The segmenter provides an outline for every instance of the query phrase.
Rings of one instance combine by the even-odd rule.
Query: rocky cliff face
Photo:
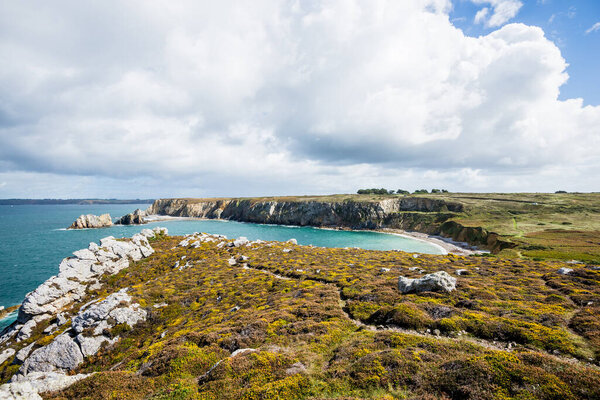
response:
[[[244,199],[207,200],[165,199],[156,200],[147,212],[151,214],[155,214],[215,219],[225,219],[248,222],[295,225],[304,226],[341,227],[360,229],[371,229],[385,226],[389,227],[390,216],[398,213],[418,211],[423,212],[462,212],[462,205],[458,203],[451,203],[435,199],[409,197],[398,199],[389,199],[373,202],[346,201],[342,202],[298,201],[259,201]]]
[[[355,229],[370,229],[387,228],[407,230],[445,236],[460,241],[497,251],[514,245],[507,242],[499,240],[497,235],[479,227],[466,227],[450,219],[457,213],[464,211],[463,204],[436,199],[419,197],[401,197],[369,202],[353,201],[334,202],[316,201],[280,201],[274,200],[262,201],[247,199],[158,199],[145,212],[150,214],[215,219],[224,219],[247,222],[322,227],[337,227]]]

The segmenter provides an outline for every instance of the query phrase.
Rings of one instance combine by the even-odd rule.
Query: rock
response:
[[[68,229],[80,229],[97,228],[108,227],[113,225],[112,220],[110,214],[105,214],[98,216],[91,214],[82,215],[78,218],[72,224]]]
[[[228,260],[228,264],[232,266],[237,264],[237,262],[235,258],[233,257],[232,257]]]
[[[73,369],[83,362],[83,355],[79,347],[71,337],[66,333],[60,335],[53,341],[49,344],[34,351],[24,362],[19,371],[21,374],[26,375],[32,372],[44,372],[61,371],[65,372]]]
[[[110,339],[102,335],[96,336],[85,336],[79,333],[75,339],[80,346],[82,354],[86,357],[96,354],[104,343],[108,341],[108,345],[116,343],[120,339],[118,336],[112,339]]]
[[[465,275],[470,275],[470,272],[468,270],[464,269],[459,269],[455,271],[456,275],[462,276]]]
[[[297,245],[298,243],[296,239],[292,238],[293,239],[289,239],[287,242],[287,243],[291,243],[292,244]]]
[[[292,251],[292,250],[288,248],[285,248],[281,251],[284,253],[288,253]]]
[[[11,348],[9,348],[0,353],[0,364],[4,363],[7,360],[15,354],[15,350]]]
[[[77,333],[82,333],[86,328],[94,328],[93,334],[97,335],[101,334],[103,329],[112,327],[117,324],[125,323],[130,326],[134,325],[138,322],[146,319],[146,311],[142,309],[138,304],[129,304],[132,298],[126,293],[126,289],[123,289],[118,292],[112,294],[102,301],[92,305],[75,316],[72,321],[72,329]],[[114,319],[115,324],[111,325],[106,321],[110,318]]]
[[[41,399],[39,393],[58,391],[66,388],[78,381],[90,376],[92,374],[65,375],[64,373],[54,372],[35,372],[25,376],[21,375],[16,375],[12,378],[10,383],[0,386],[0,399]]]
[[[34,342],[18,351],[16,354],[14,361],[15,364],[23,364],[23,363],[29,355],[31,352],[35,344],[35,342]]]
[[[383,273],[389,272],[390,270],[390,268],[388,268],[382,267],[381,269],[380,267],[380,272]]]
[[[401,276],[399,277],[398,286],[400,292],[404,294],[414,292],[416,293],[428,291],[443,291],[450,292],[456,289],[456,278],[454,278],[444,271],[439,271],[435,273],[428,274],[421,278],[417,279],[412,279]]]
[[[144,218],[146,216],[146,212],[137,208],[133,213],[130,213],[123,216],[116,221],[115,224],[124,225],[138,225],[147,223]]]
[[[301,362],[297,362],[292,365],[288,368],[285,371],[287,375],[295,375],[297,374],[306,372],[306,367]]]
[[[30,382],[23,382],[19,383],[10,383],[0,386],[0,400],[42,400],[42,398],[37,391]]]
[[[249,240],[245,237],[239,237],[239,238],[234,240],[233,242],[229,243],[229,247],[239,247],[245,245],[249,243]]]
[[[573,272],[573,269],[568,268],[564,267],[563,267],[558,270],[557,271],[558,274],[567,275],[568,275]]]
[[[231,353],[230,358],[236,357],[238,355],[249,352],[255,352],[258,350],[251,348],[243,348],[241,349],[235,350],[235,351]]]

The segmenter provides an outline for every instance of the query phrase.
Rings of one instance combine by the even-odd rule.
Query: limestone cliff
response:
[[[497,236],[479,227],[465,227],[450,219],[465,210],[461,203],[423,197],[395,197],[387,199],[365,201],[355,200],[329,201],[282,198],[256,199],[157,199],[145,212],[149,214],[214,219],[225,219],[246,222],[306,226],[347,228],[352,229],[375,229],[386,228],[408,230],[441,235],[487,248],[493,251],[498,251],[511,244],[497,240]]]

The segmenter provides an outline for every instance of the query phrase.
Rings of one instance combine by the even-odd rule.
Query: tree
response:
[[[400,189],[399,189],[395,192],[398,194],[406,195],[410,194],[410,192],[406,190]]]
[[[424,189],[418,189],[420,190],[416,190],[415,189],[414,194],[425,194],[429,193],[428,190]]]
[[[441,193],[441,190],[439,189],[432,189],[431,191],[432,195],[434,193]]]

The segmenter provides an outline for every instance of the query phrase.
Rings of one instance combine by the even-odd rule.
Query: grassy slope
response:
[[[50,394],[45,398],[210,399],[376,398],[381,399],[577,399],[600,398],[600,373],[596,365],[600,360],[600,271],[580,266],[569,277],[555,273],[562,263],[504,259],[499,257],[419,256],[398,252],[313,248],[280,243],[229,249],[205,242],[199,249],[175,247],[181,237],[154,240],[156,254],[105,280],[105,287],[90,296],[104,296],[122,287],[132,287],[130,294],[149,311],[149,321],[132,329],[113,328],[112,334],[122,338],[116,345],[93,356],[77,372],[100,372],[60,393]],[[396,288],[398,275],[420,277],[414,266],[427,271],[466,269],[471,274],[459,277],[457,290],[449,294],[433,293],[401,295]],[[247,255],[249,269],[227,263],[232,256]],[[0,365],[2,379],[7,379],[17,366]],[[191,266],[181,271],[172,268],[184,255]],[[230,357],[232,350],[250,348],[259,350]],[[50,341],[39,334],[18,346],[23,347],[33,340]],[[440,329],[441,337],[424,333]],[[167,307],[152,307],[166,302]]]
[[[439,194],[434,197],[461,202],[466,206],[465,212],[454,220],[466,226],[480,226],[489,231],[495,232],[518,245],[516,249],[503,251],[507,255],[523,255],[529,257],[589,261],[600,262],[600,194],[470,194]]]

